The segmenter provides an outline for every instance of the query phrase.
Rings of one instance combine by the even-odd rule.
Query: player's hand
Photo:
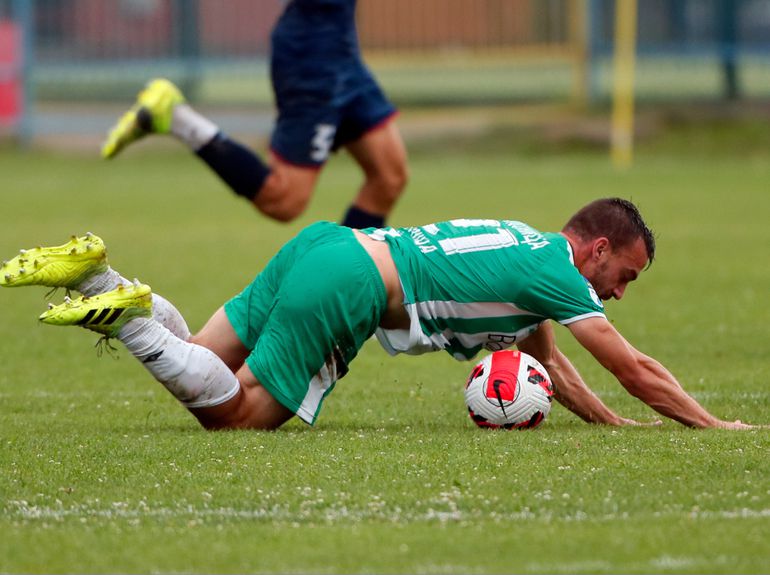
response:
[[[770,428],[770,426],[766,425],[756,425],[748,424],[744,423],[739,420],[733,421],[721,421],[715,426],[722,429],[737,430],[765,429]]]

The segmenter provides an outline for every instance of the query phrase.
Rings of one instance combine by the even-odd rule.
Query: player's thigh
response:
[[[395,120],[397,109],[387,98],[383,91],[367,68],[361,64],[350,76],[349,82],[353,82],[356,86],[351,86],[351,95],[340,107],[340,116],[335,145],[345,146],[368,175],[377,174],[397,175],[406,172],[406,150]]]
[[[235,373],[243,364],[250,351],[241,340],[225,312],[224,307],[220,307],[211,317],[200,331],[190,338],[191,342],[207,348],[212,351]]]
[[[401,135],[393,116],[384,123],[366,132],[358,139],[347,144],[347,149],[362,168],[365,173],[401,182],[407,178],[407,152]]]

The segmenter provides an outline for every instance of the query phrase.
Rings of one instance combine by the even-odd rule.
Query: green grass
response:
[[[0,301],[0,572],[431,573],[760,573],[770,564],[769,432],[692,431],[670,421],[655,429],[616,429],[586,425],[558,405],[540,430],[532,432],[485,432],[474,427],[463,410],[462,385],[470,367],[445,355],[390,358],[370,341],[329,399],[315,429],[293,421],[277,432],[206,432],[122,349],[118,360],[94,354],[94,333],[38,326],[35,318],[45,307],[42,289],[2,290]],[[633,169],[616,172],[603,154],[571,151],[527,153],[504,137],[483,149],[452,146],[438,150],[412,145],[412,182],[391,223],[405,226],[458,216],[521,218],[543,229],[556,229],[580,205],[598,196],[618,194],[636,200],[659,235],[658,260],[608,313],[633,344],[664,362],[698,400],[719,417],[770,423],[770,306],[769,147],[728,153],[731,146],[695,145],[701,131],[670,138],[641,150]],[[199,164],[179,149],[148,142],[112,164],[77,155],[3,152],[0,156],[0,256],[9,257],[20,247],[62,241],[68,234],[92,231],[106,238],[112,264],[125,275],[138,277],[175,302],[195,330],[227,298],[237,292],[291,234],[316,218],[338,219],[359,180],[358,173],[344,156],[331,161],[307,215],[288,227],[265,220],[228,192]],[[632,398],[559,328],[559,342],[601,398],[623,415],[649,421],[655,413]]]

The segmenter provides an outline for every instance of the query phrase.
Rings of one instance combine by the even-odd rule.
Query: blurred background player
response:
[[[396,111],[362,60],[355,22],[356,0],[290,0],[271,34],[271,79],[278,113],[270,144],[269,163],[223,133],[218,126],[189,106],[180,90],[167,79],[153,79],[139,95],[135,104],[110,131],[102,149],[103,158],[112,158],[129,144],[149,134],[171,134],[188,145],[235,193],[248,199],[264,214],[278,221],[287,222],[299,217],[308,205],[322,168],[331,153],[344,146],[364,172],[364,182],[342,220],[343,225],[354,228],[381,227],[403,191],[408,177],[406,150],[394,120]]]

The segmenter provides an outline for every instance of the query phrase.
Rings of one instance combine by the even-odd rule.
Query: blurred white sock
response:
[[[185,143],[195,152],[213,139],[220,130],[218,126],[186,104],[180,104],[175,107],[173,111],[171,127],[170,132]]]

